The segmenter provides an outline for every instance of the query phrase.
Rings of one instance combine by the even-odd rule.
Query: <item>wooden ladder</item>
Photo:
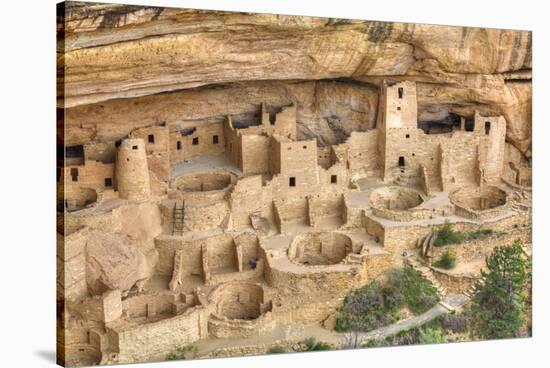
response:
[[[177,232],[180,235],[182,235],[184,230],[184,201],[181,202],[181,207],[178,207],[178,203],[177,200],[174,204],[172,221],[173,227],[172,235],[176,235]]]

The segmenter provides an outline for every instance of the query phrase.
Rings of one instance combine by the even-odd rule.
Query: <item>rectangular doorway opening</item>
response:
[[[487,136],[490,132],[491,126],[491,122],[487,121],[485,123],[485,133]]]
[[[72,181],[74,182],[78,181],[78,168],[71,168],[70,171]]]
[[[405,160],[404,156],[400,156],[398,160],[398,166],[400,167],[404,167],[405,165]]]

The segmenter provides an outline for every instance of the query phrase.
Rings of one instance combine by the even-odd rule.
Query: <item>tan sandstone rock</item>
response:
[[[86,248],[86,275],[88,287],[91,292],[97,295],[109,290],[113,290],[120,289],[123,293],[128,291],[135,283],[148,277],[149,273],[146,257],[140,252],[127,236],[120,234],[108,233],[96,231],[90,235]]]
[[[60,42],[58,51],[60,75],[64,75],[65,89],[60,95],[59,106],[75,107],[66,111],[69,135],[66,139],[69,145],[120,138],[136,127],[162,122],[204,122],[221,119],[225,113],[247,115],[256,113],[260,100],[276,106],[295,101],[298,105],[298,127],[301,138],[317,136],[322,145],[341,142],[347,131],[371,128],[376,118],[377,82],[380,78],[408,79],[418,81],[419,116],[422,121],[442,119],[451,112],[472,116],[475,109],[487,114],[504,114],[508,125],[507,140],[525,155],[530,157],[531,105],[531,32],[521,31],[292,16],[203,11],[108,4],[95,4],[89,8],[77,3],[68,3],[64,26],[65,42]],[[178,90],[175,94],[151,95]]]

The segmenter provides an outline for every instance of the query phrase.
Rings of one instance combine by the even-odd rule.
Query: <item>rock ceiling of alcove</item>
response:
[[[84,142],[110,135],[97,128],[83,132],[85,122],[110,120],[106,113],[116,111],[119,117],[118,124],[127,128],[153,122],[153,116],[147,121],[140,118],[139,109],[129,118],[120,117],[124,102],[144,107],[146,102],[162,104],[159,94],[173,100],[185,96],[192,119],[208,119],[213,106],[220,105],[228,109],[227,113],[243,113],[259,100],[270,96],[282,103],[305,96],[304,90],[321,91],[327,95],[303,97],[309,105],[299,118],[299,128],[304,136],[324,134],[327,144],[336,139],[327,127],[329,121],[352,120],[341,129],[366,129],[372,126],[376,112],[376,85],[382,77],[409,79],[418,81],[419,113],[426,119],[442,117],[450,111],[469,115],[475,109],[491,114],[503,114],[508,122],[507,140],[525,153],[530,149],[531,129],[531,32],[523,31],[457,27],[261,14],[251,14],[104,4],[66,3],[64,17],[58,42],[59,74],[64,76],[64,88],[58,100],[58,107],[69,107],[67,111],[81,131],[69,136],[69,141]],[[233,108],[223,101],[242,88],[241,104],[231,98],[239,107]],[[188,112],[183,108],[173,112],[174,116]],[[225,113],[214,108],[216,115]],[[113,135],[120,134],[124,129],[118,129]],[[287,93],[277,97],[277,91]],[[204,101],[194,100],[200,95]],[[322,102],[333,106],[322,107]]]

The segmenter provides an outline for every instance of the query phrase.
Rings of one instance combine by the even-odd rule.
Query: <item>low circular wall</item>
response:
[[[175,179],[172,184],[172,188],[185,192],[205,192],[221,190],[225,189],[231,185],[233,181],[232,175],[228,173],[216,172],[212,173],[200,173],[181,176]]]
[[[407,210],[415,207],[421,204],[423,200],[419,193],[415,190],[409,188],[394,186],[384,187],[376,189],[370,194],[370,204],[372,207],[391,210]]]
[[[490,186],[482,188],[477,188],[465,187],[457,190],[450,195],[450,199],[452,203],[468,209],[477,211],[495,208],[504,205],[506,202],[506,193],[497,187]]]
[[[347,255],[352,252],[352,241],[350,237],[342,233],[330,232],[313,232],[296,236],[290,245],[288,252],[288,257],[292,262],[307,266],[328,265],[336,264],[342,262]]]
[[[271,301],[264,301],[264,291],[262,286],[257,284],[244,282],[230,282],[219,285],[211,292],[208,298],[209,302],[213,304],[215,309],[208,322],[208,328],[210,333],[217,338],[242,337],[249,337],[264,333],[274,328],[275,322],[271,314],[272,306]]]
[[[375,216],[386,218],[395,221],[405,222],[422,219],[429,219],[447,214],[448,210],[444,208],[438,209],[415,208],[424,202],[423,198],[418,191],[410,188],[394,186],[377,188],[372,192],[369,199],[372,212]]]
[[[474,187],[467,187],[461,188],[453,192],[449,197],[455,208],[455,213],[460,216],[467,218],[478,220],[485,220],[499,216],[506,212],[510,205],[508,201],[506,192],[496,187],[490,186],[484,188]]]

